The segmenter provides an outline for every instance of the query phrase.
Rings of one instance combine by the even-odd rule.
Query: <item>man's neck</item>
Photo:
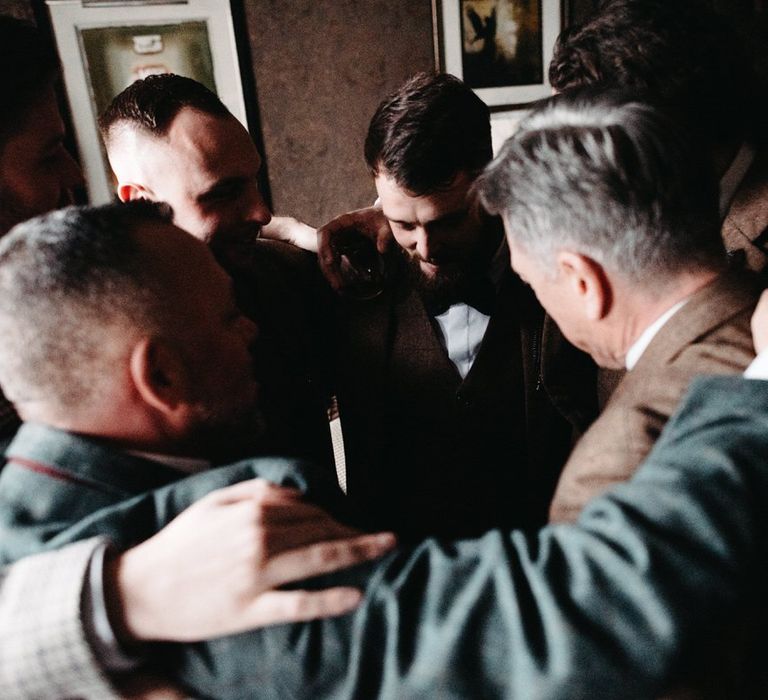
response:
[[[642,338],[644,334],[650,330],[659,331],[663,324],[654,327],[667,313],[671,319],[672,311],[681,305],[697,292],[718,278],[720,273],[716,271],[701,271],[683,275],[677,278],[674,283],[659,296],[634,293],[630,290],[624,290],[622,297],[627,301],[616,308],[617,330],[618,342],[616,346],[620,349],[615,358],[617,366],[625,366],[628,352],[641,340],[647,340],[642,349],[646,347],[652,338]],[[633,360],[638,359],[640,353]]]
[[[90,415],[79,415],[76,410],[64,411],[48,405],[44,402],[28,402],[20,404],[19,411],[23,420],[51,427],[62,431],[79,435],[99,442],[119,451],[138,455],[159,461],[179,458],[196,460],[196,456],[188,454],[160,431],[154,431],[140,421],[132,423],[128,411],[121,416],[115,415],[108,417],[106,409],[101,412],[103,419]]]

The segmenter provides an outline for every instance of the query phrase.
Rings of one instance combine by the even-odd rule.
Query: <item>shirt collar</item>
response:
[[[160,454],[140,451],[130,450],[128,453],[139,458],[159,463],[172,469],[188,474],[195,474],[210,469],[212,465],[209,461],[195,458],[164,455]]]
[[[743,142],[733,160],[727,170],[722,177],[720,181],[719,209],[721,218],[724,218],[737,191],[746,174],[753,162],[755,157],[755,150],[749,143]]]
[[[686,297],[665,312],[646,328],[628,350],[625,357],[625,367],[630,372],[636,365],[642,355],[654,338],[662,328],[687,302],[688,298]]]

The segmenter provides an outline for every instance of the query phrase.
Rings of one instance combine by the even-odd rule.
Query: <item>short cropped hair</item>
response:
[[[749,133],[749,117],[755,109],[750,103],[754,80],[749,44],[737,31],[731,19],[716,11],[711,0],[606,0],[595,14],[582,23],[565,29],[558,38],[549,70],[550,83],[558,92],[591,86],[632,91],[638,99],[663,105],[666,110],[675,112],[709,141],[728,143]]]
[[[379,105],[370,123],[364,149],[366,162],[371,173],[375,176],[384,170],[398,185],[417,196],[432,193],[448,186],[459,172],[465,171],[473,175],[479,173],[492,157],[489,109],[467,85],[457,78],[446,74],[419,73],[406,82]]]
[[[155,136],[164,136],[179,112],[185,108],[191,108],[214,116],[225,117],[231,114],[216,94],[200,83],[192,79],[174,74],[159,74],[135,81],[114,98],[110,104],[99,118],[99,129],[106,142],[113,127],[118,124],[129,124]]]
[[[592,257],[610,271],[646,290],[672,282],[681,271],[722,268],[727,262],[719,228],[717,180],[677,123],[654,107],[614,95],[562,95],[541,105],[524,121],[477,182],[476,189],[488,212],[502,215],[509,237],[546,269],[553,271],[556,250],[567,249]]]
[[[58,61],[54,50],[43,38],[35,26],[29,22],[6,16],[0,16],[0,148],[5,143],[6,139],[25,123],[22,118],[24,113],[42,93],[45,88],[53,84],[58,74]]]
[[[42,399],[64,408],[77,406],[99,391],[99,378],[111,376],[113,370],[105,366],[103,347],[115,333],[134,328],[160,333],[172,312],[164,306],[163,276],[141,248],[134,234],[140,223],[155,221],[169,222],[172,214],[168,206],[140,200],[124,204],[112,204],[96,208],[72,207],[42,216],[16,226],[0,242],[0,382],[11,401]]]

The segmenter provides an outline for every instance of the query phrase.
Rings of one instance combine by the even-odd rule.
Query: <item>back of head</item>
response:
[[[592,17],[563,31],[556,44],[549,72],[550,83],[559,92],[588,86],[632,91],[639,99],[661,104],[666,110],[677,113],[705,139],[725,143],[741,138],[747,128],[746,117],[752,113],[749,103],[753,80],[748,44],[738,33],[729,18],[718,13],[710,0],[606,0]]]
[[[489,109],[460,79],[446,74],[420,73],[411,78],[379,105],[370,123],[365,144],[365,159],[374,177],[384,170],[400,186],[414,195],[423,195],[447,187],[461,170],[474,176],[491,160],[492,153]]]
[[[522,123],[478,182],[480,198],[491,213],[502,214],[509,237],[543,266],[554,271],[556,250],[563,249],[589,256],[611,272],[649,291],[661,289],[684,271],[719,270],[725,263],[725,253],[719,231],[717,184],[712,173],[676,123],[653,107],[606,93],[598,97],[590,95],[562,95],[543,104]]]
[[[31,23],[5,16],[0,16],[0,148],[8,136],[17,128],[23,125],[22,115],[41,94],[45,88],[52,84],[58,72],[58,61],[52,48],[41,36],[39,31]]]
[[[147,133],[157,136],[166,134],[175,117],[183,108],[191,108],[210,115],[225,117],[230,115],[229,111],[217,96],[202,84],[190,78],[172,74],[160,74],[137,80],[115,97],[99,119],[99,125],[103,138],[108,142],[112,135],[114,129],[120,126],[127,126],[140,129]]]
[[[115,374],[114,354],[136,328],[146,333],[163,327],[164,317],[162,279],[151,259],[142,249],[134,233],[143,222],[170,221],[169,209],[144,201],[116,204],[95,208],[71,207],[19,224],[0,242],[0,382],[10,398],[21,405],[37,402],[63,410],[80,406],[103,389],[103,382]]]

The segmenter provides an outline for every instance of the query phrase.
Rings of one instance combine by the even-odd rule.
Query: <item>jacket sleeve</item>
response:
[[[118,697],[99,665],[86,638],[81,613],[83,589],[87,579],[91,558],[99,547],[104,546],[103,540],[92,539],[74,544],[61,550],[28,557],[0,571],[0,696],[5,700],[31,700],[37,698],[60,698],[69,697],[109,699]]]
[[[748,591],[765,580],[761,572],[765,551],[765,515],[768,497],[768,382],[719,377],[698,382],[635,478],[589,505],[576,524],[551,526],[534,535],[494,531],[479,539],[454,542],[428,540],[354,572],[327,576],[318,585],[349,583],[365,587],[365,601],[353,615],[301,625],[278,626],[179,650],[176,672],[190,685],[218,697],[248,697],[248,688],[259,688],[265,697],[402,698],[650,698],[705,671],[711,643],[720,643],[723,630],[737,617]]]
[[[478,539],[451,542],[431,539],[393,553],[378,562],[302,583],[302,587],[354,584],[365,590],[364,602],[352,615],[295,625],[279,625],[201,644],[164,646],[156,656],[190,692],[218,698],[435,698],[491,698],[555,699],[654,697],[703,671],[727,628],[764,586],[765,515],[768,505],[768,382],[730,378],[698,380],[635,478],[590,503],[575,524],[550,526],[536,533],[493,531]],[[160,525],[200,493],[177,486],[155,493],[153,509]],[[287,463],[265,475],[281,484],[291,465]],[[218,473],[220,480],[233,475],[225,470]],[[188,486],[198,483],[199,476],[186,480]]]

